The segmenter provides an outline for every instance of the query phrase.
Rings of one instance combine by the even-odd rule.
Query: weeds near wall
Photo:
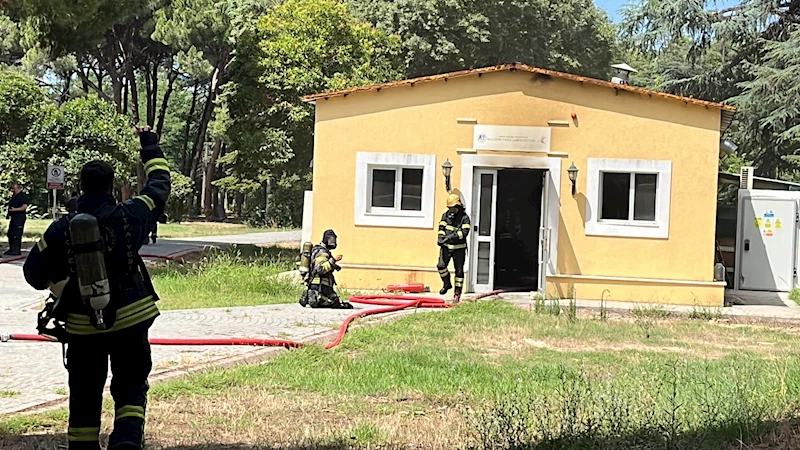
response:
[[[576,291],[574,285],[570,285],[568,292],[569,302],[568,316],[570,321],[573,322],[577,321],[577,308]]]
[[[600,313],[600,317],[601,321],[606,321],[608,318],[608,311],[606,301],[606,293],[610,299],[611,295],[610,290],[606,289],[601,293]]]

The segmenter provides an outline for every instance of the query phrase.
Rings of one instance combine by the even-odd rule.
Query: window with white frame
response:
[[[671,161],[647,160],[589,159],[587,166],[587,197],[586,231],[587,235],[634,237],[667,238],[669,229],[670,196],[671,186]]]
[[[391,168],[387,167],[370,167],[371,178],[370,189],[370,212],[407,212],[411,214],[422,212],[422,196],[424,168],[406,167]]]
[[[355,204],[355,225],[364,225],[394,227],[429,228],[433,227],[433,201],[436,170],[436,155],[359,152],[357,156]]]

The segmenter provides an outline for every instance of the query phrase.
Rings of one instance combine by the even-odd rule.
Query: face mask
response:
[[[456,207],[450,207],[452,208],[448,208],[449,213],[454,214],[456,214],[458,212],[458,208]]]
[[[332,239],[328,239],[325,243],[329,250],[330,249],[334,249],[337,247],[337,243],[335,238],[330,238]]]

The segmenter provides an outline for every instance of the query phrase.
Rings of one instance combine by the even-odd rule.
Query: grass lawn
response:
[[[800,289],[794,288],[790,293],[789,298],[793,301],[799,305],[800,305]]]
[[[800,351],[796,345],[798,329],[726,325],[718,322],[655,317],[644,313],[628,320],[612,321],[533,313],[501,302],[465,304],[447,311],[414,314],[380,327],[353,330],[340,347],[328,352],[316,347],[287,352],[263,364],[209,372],[156,385],[151,391],[148,414],[149,450],[240,450],[266,448],[305,449],[385,448],[476,449],[787,449],[800,447],[800,433],[795,419],[800,403]],[[50,448],[66,439],[63,410],[42,415],[0,417],[0,447],[9,450]]]
[[[159,224],[158,231],[159,238],[180,238],[225,235],[256,233],[274,231],[281,231],[276,229],[256,228],[249,227],[245,225],[224,223],[202,222],[185,222],[181,223],[175,223]],[[24,235],[23,240],[33,243],[37,241],[52,222],[50,219],[28,219],[25,224]],[[0,230],[2,228],[4,235],[8,228],[8,220],[0,220]]]
[[[198,261],[182,264],[168,264],[151,271],[155,288],[161,298],[159,308],[163,310],[226,307],[292,303],[299,300],[302,287],[285,278],[276,277],[279,273],[295,269],[297,250],[290,248],[269,247],[265,248],[248,245],[241,245],[228,250],[214,250],[207,253]]]

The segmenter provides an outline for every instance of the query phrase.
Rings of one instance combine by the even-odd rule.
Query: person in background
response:
[[[9,220],[8,230],[9,250],[4,253],[4,256],[17,256],[21,255],[21,244],[26,218],[26,213],[29,201],[26,195],[22,190],[22,186],[18,183],[13,183],[12,188],[13,194],[9,202],[7,217]]]
[[[69,214],[76,214],[77,212],[77,206],[78,198],[79,196],[77,192],[72,192],[72,196],[68,201],[66,205],[67,210]]]

